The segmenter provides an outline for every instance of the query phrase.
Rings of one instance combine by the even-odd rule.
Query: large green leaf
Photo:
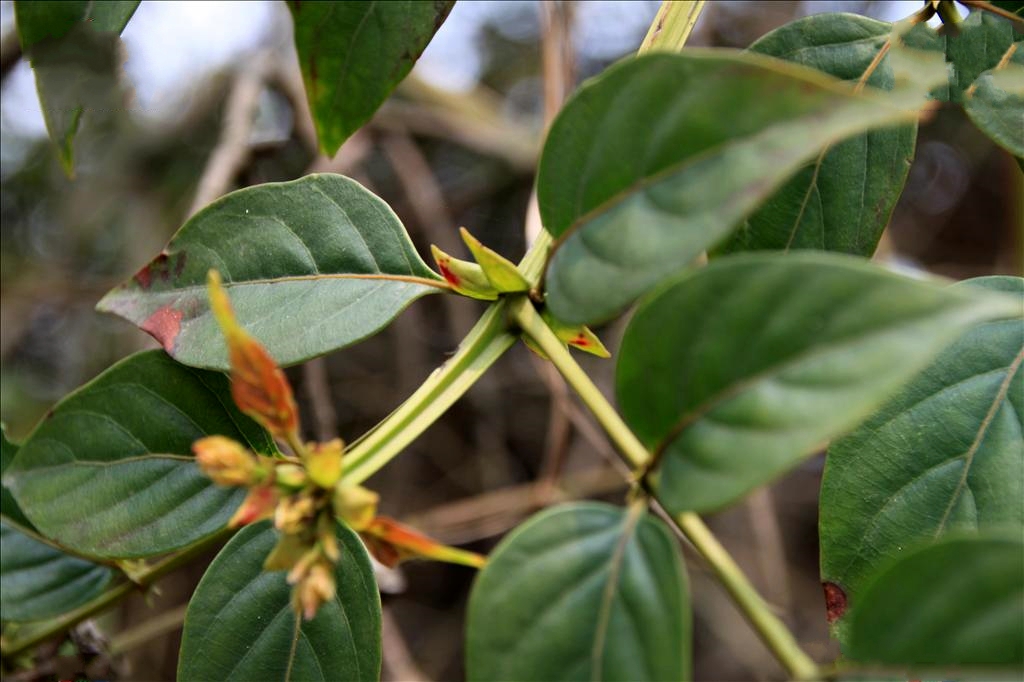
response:
[[[191,443],[209,434],[223,434],[267,454],[275,448],[267,434],[232,405],[227,379],[218,373],[195,370],[174,362],[161,351],[139,353],[117,364],[58,403],[21,446],[3,479],[38,532],[83,555],[117,558],[149,556],[185,547],[222,529],[241,500],[243,490],[218,487],[199,471],[190,453]]]
[[[113,571],[108,567],[71,556],[0,520],[0,609],[4,620],[23,622],[48,618],[70,611],[101,593],[113,578]]]
[[[295,43],[310,105],[323,151],[332,156],[352,133],[366,122],[411,69],[454,5],[454,0],[391,0],[386,2],[301,2],[293,0],[288,3],[293,18]]]
[[[1002,68],[985,71],[976,80],[966,95],[965,109],[968,115],[978,128],[987,134],[991,139],[1017,157],[1024,157],[1024,90],[1024,40],[1019,40],[1010,61]]]
[[[1024,371],[1020,371],[1024,355],[1024,279],[993,276],[951,288],[966,292],[979,287],[1012,293],[1019,301],[1016,318],[974,324],[859,428],[830,447],[821,491],[820,530],[822,579],[828,584],[829,616],[841,641],[846,641],[845,605],[856,606],[870,577],[905,548],[956,531],[1008,528],[1024,534],[1024,422]]]
[[[853,94],[852,88],[817,71],[754,54],[695,49],[684,54],[655,53],[621,62],[583,86],[554,122],[543,151],[538,180],[538,195],[545,226],[558,240],[547,274],[548,302],[556,316],[570,323],[590,323],[611,316],[651,287],[688,265],[696,256],[722,239],[822,148],[863,130],[912,120],[930,85],[946,79],[946,68],[937,54],[920,53],[911,72],[923,79],[882,96]]]
[[[191,366],[228,369],[226,344],[207,302],[206,276],[211,267],[219,270],[241,323],[263,343],[279,364],[293,364],[357,342],[381,329],[414,299],[439,290],[431,285],[441,280],[419,258],[398,218],[384,202],[350,178],[337,175],[311,175],[292,182],[270,183],[233,192],[198,212],[177,233],[163,252],[131,279],[109,292],[100,302],[97,309],[122,315],[155,337],[174,358]]]
[[[336,526],[342,554],[335,573],[338,591],[335,599],[323,605],[312,621],[297,620],[290,604],[290,589],[284,571],[264,572],[263,563],[279,537],[268,521],[245,528],[227,544],[207,570],[188,606],[179,660],[178,679],[184,682],[214,680],[246,682],[280,680],[353,681],[378,682],[381,668],[381,603],[370,560],[359,538],[345,526]]]
[[[116,112],[123,103],[117,76],[121,63],[119,35],[140,3],[136,1],[43,0],[30,2],[22,0],[14,3],[16,22],[22,47],[35,72],[37,89],[50,138],[55,143],[61,163],[70,175],[74,166],[73,140],[86,113],[98,122]]]
[[[972,666],[1013,666],[1020,674],[1024,661],[1024,544],[1018,534],[1011,539],[988,537],[948,538],[927,547],[908,553],[875,577],[866,588],[862,602],[851,610],[850,645],[847,654],[851,660],[897,665]]]
[[[871,256],[904,185],[914,153],[917,125],[913,124],[875,130],[835,144],[800,171],[733,233],[721,250],[725,252],[767,249],[817,249]],[[889,38],[893,25],[856,14],[818,14],[799,19],[767,34],[752,45],[749,50],[811,67],[846,81],[858,81]],[[867,82],[871,86],[891,91],[896,81],[887,54]]]
[[[603,504],[586,502],[563,505],[537,514],[502,541],[475,582],[469,603],[467,633],[467,671],[469,680],[679,680],[691,678],[691,615],[686,580],[678,545],[663,524],[638,507],[628,510]]]
[[[110,569],[69,555],[33,536],[36,531],[20,509],[5,485],[2,489],[2,507],[0,511],[0,612],[5,621],[25,621],[47,618],[73,609],[100,593],[113,577]],[[19,448],[8,440],[0,426],[0,475],[4,474]]]
[[[964,328],[981,320],[1017,315],[1020,305],[1012,297],[952,288],[899,276],[850,256],[804,252],[792,254],[741,254],[723,258],[664,287],[641,306],[624,335],[617,371],[617,393],[624,417],[645,445],[661,454],[661,463],[652,481],[660,499],[671,512],[717,509],[773,478],[859,422],[919,370]]]

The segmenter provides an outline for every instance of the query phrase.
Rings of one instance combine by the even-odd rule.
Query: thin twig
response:
[[[192,215],[229,190],[235,177],[247,161],[251,153],[250,140],[254,118],[271,60],[270,52],[261,52],[247,62],[238,74],[228,98],[220,140],[211,155],[198,184],[195,196],[188,215]]]

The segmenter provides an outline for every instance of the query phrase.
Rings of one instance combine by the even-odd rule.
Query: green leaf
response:
[[[323,605],[313,621],[297,620],[289,602],[291,590],[284,571],[265,572],[262,564],[277,541],[277,534],[268,521],[246,527],[227,544],[207,570],[189,604],[184,627],[178,671],[178,680],[217,680],[247,682],[251,680],[317,680],[328,682],[339,680],[377,682],[381,668],[381,610],[380,599],[369,558],[359,538],[341,523],[336,527],[342,555],[335,573],[338,589],[336,599]]]
[[[903,188],[914,152],[917,126],[913,124],[875,130],[835,144],[802,169],[741,226],[720,249],[722,253],[767,249],[818,249],[870,256],[874,251]],[[750,46],[749,50],[814,68],[849,82],[857,82],[889,39],[892,25],[855,14],[818,14],[799,19],[768,34]],[[867,81],[868,85],[885,90],[892,90],[896,80],[887,54]]]
[[[128,281],[109,292],[96,307],[120,315],[154,336],[176,360],[194,366],[228,370],[226,344],[208,305],[206,275],[213,268],[220,271],[239,320],[282,365],[294,364],[357,342],[381,329],[413,300],[446,286],[419,258],[399,220],[384,202],[350,178],[329,174],[308,176],[292,182],[270,183],[233,192],[206,207],[185,223],[160,255]]]
[[[115,115],[125,105],[117,77],[121,62],[119,35],[140,3],[132,2],[68,0],[44,1],[15,2],[15,17],[22,47],[35,72],[37,89],[49,136],[56,146],[61,163],[68,174],[73,175],[74,158],[73,141],[84,116],[88,115],[96,127]]]
[[[719,260],[662,288],[640,307],[624,335],[617,370],[617,395],[626,421],[652,452],[660,452],[661,463],[651,480],[660,499],[671,512],[717,509],[782,473],[863,419],[967,326],[983,320],[1017,315],[1020,304],[1011,297],[947,287],[899,276],[850,256],[806,252],[791,254],[740,254]]]
[[[862,602],[851,611],[849,658],[859,661],[898,665],[975,666],[1003,665],[1018,668],[1024,664],[1024,546],[1018,534],[1015,539],[989,538],[950,538],[905,555],[878,575],[866,588]]]
[[[5,484],[2,489],[2,506],[0,510],[0,608],[4,620],[21,622],[48,618],[72,610],[102,592],[113,576],[111,569],[69,555],[31,536],[37,531],[24,515]],[[0,476],[5,473],[17,453],[18,447],[6,439],[6,434],[0,425]]]
[[[975,323],[906,386],[851,434],[834,443],[829,451],[821,489],[820,528],[822,580],[829,584],[829,616],[841,641],[847,641],[845,607],[859,602],[869,578],[907,547],[928,542],[947,533],[1008,527],[1024,533],[1024,449],[1022,445],[1024,405],[1024,325],[1024,279],[1009,277],[991,277],[956,285],[950,289],[967,293],[979,287],[1013,294],[1018,303],[1015,319]]]
[[[1012,22],[985,11],[974,11],[961,23],[958,35],[945,37],[946,59],[954,66],[950,80],[948,100],[962,104],[966,98],[965,92],[982,73],[995,67],[1016,38]]]
[[[195,370],[174,362],[159,350],[131,355],[59,402],[22,445],[4,477],[21,508],[40,533],[83,555],[111,558],[143,557],[181,549],[222,529],[245,495],[243,490],[218,487],[199,471],[190,453],[191,443],[209,434],[223,434],[266,454],[275,451],[269,436],[234,407],[226,378],[218,373]]]
[[[451,10],[454,1],[391,0],[387,2],[300,2],[288,1],[294,24],[294,37],[307,94],[322,150],[332,157],[348,137],[366,122],[409,72]]]
[[[16,22],[22,49],[27,51],[36,44],[45,40],[61,38],[73,29],[76,24],[86,23],[95,31],[121,33],[138,6],[139,1],[83,0],[34,0],[30,1],[18,0],[14,4]]]
[[[588,324],[610,317],[654,285],[687,266],[699,254],[720,241],[824,147],[865,130],[912,120],[929,87],[946,79],[946,69],[937,55],[926,53],[916,59],[920,81],[883,95],[855,95],[850,87],[814,70],[758,55],[720,50],[689,50],[684,54],[657,53],[622,61],[581,87],[553,124],[543,151],[538,180],[538,196],[545,227],[559,239],[547,272],[548,302],[557,317],[571,324]]]
[[[1016,42],[1017,48],[1008,63],[1001,68],[985,71],[975,81],[966,95],[965,110],[975,125],[992,140],[1018,158],[1024,157],[1024,71],[1024,39]]]
[[[642,506],[627,510],[600,503],[583,502],[564,505],[539,513],[508,535],[493,553],[476,580],[470,598],[467,629],[467,675],[470,680],[674,680],[691,679],[691,617],[686,578],[677,542],[660,521],[647,515]]]
[[[113,571],[108,567],[92,563],[69,555],[32,537],[6,522],[0,522],[0,608],[4,620],[21,622],[45,619],[70,611],[103,592],[113,577]]]

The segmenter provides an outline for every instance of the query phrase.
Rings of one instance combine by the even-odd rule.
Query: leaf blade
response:
[[[287,2],[293,18],[295,44],[321,148],[329,156],[333,156],[348,137],[366,122],[411,69],[454,5],[454,1],[413,2],[392,0],[388,2],[332,3],[311,3]]]
[[[205,282],[209,268],[219,270],[239,320],[282,366],[294,364],[359,341],[378,331],[415,299],[444,289],[443,282],[421,261],[400,221],[385,203],[353,180],[339,175],[314,174],[292,182],[270,183],[233,192],[208,206],[187,221],[160,255],[125,283],[108,292],[96,308],[123,317],[154,336],[175,359],[191,366],[228,370],[227,348],[207,302]]]
[[[42,534],[83,555],[114,558],[149,556],[179,549],[223,529],[245,491],[217,487],[199,471],[189,451],[194,440],[217,432],[244,443],[257,451],[270,454],[276,450],[268,435],[232,405],[225,376],[188,368],[174,362],[159,350],[130,356],[62,400],[25,441],[4,477],[25,514]]]
[[[831,445],[822,482],[820,507],[821,579],[835,586],[850,604],[858,603],[870,577],[909,546],[931,542],[951,532],[981,532],[1007,527],[1024,529],[1024,509],[1014,502],[1024,496],[1024,452],[1021,448],[1024,383],[1024,331],[1018,318],[980,323],[965,331],[918,375],[853,432]],[[1004,292],[1024,301],[1024,279],[1009,277],[989,277],[954,285],[961,289],[981,288]],[[848,619],[842,609],[831,614],[834,633],[843,644],[848,643]]]
[[[355,533],[338,523],[336,531],[343,552],[335,573],[339,592],[333,601],[323,605],[314,620],[297,622],[290,603],[290,589],[283,571],[265,572],[262,565],[278,538],[269,521],[243,528],[222,550],[206,572],[190,602],[185,622],[178,673],[178,680],[312,679],[327,682],[337,679],[374,681],[379,679],[381,662],[381,620],[380,601],[368,556]]]
[[[717,243],[824,146],[861,131],[912,119],[930,84],[947,75],[937,56],[916,57],[924,79],[880,98],[859,95],[817,71],[752,54],[693,49],[685,54],[652,54],[621,62],[582,87],[554,122],[544,147],[538,179],[538,195],[545,226],[558,240],[547,272],[548,300],[554,314],[569,324],[586,324],[606,319],[662,280],[688,265],[698,254]]]
[[[661,522],[643,514],[596,503],[574,503],[537,514],[502,541],[475,582],[469,605],[467,632],[467,673],[470,680],[627,679],[690,679],[690,620],[685,578],[677,545]]]
[[[811,165],[803,168],[749,218],[718,248],[721,253],[767,249],[820,249],[867,256],[872,255],[905,184],[914,152],[917,125],[913,124],[875,130],[839,142],[826,149]],[[893,25],[856,14],[815,14],[790,23],[766,35],[750,46],[751,51],[802,64],[849,82],[858,82],[890,38]],[[878,65],[866,84],[891,91],[896,83],[887,55]]]
[[[635,315],[624,336],[617,369],[617,393],[624,418],[645,445],[660,453],[661,463],[652,481],[662,501],[671,512],[717,509],[775,477],[865,417],[962,329],[977,320],[1017,314],[1017,304],[1011,299],[954,291],[895,275],[852,257],[803,251],[795,254],[742,254],[719,259],[694,274],[682,277],[653,294]]]

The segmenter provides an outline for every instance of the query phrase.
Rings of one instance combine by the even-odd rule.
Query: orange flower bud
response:
[[[252,487],[242,504],[228,523],[229,528],[235,528],[267,518],[273,515],[278,498],[277,489],[271,484]]]
[[[404,560],[414,558],[425,558],[479,568],[486,564],[486,558],[478,554],[443,545],[392,519],[385,517],[377,517],[360,533],[371,554],[386,566],[391,567]]]
[[[208,285],[211,308],[227,341],[231,371],[231,390],[234,401],[242,411],[256,420],[275,436],[289,442],[296,439],[298,431],[298,414],[291,388],[284,374],[263,346],[244,330],[237,322],[227,294],[221,284],[220,276],[214,269],[208,273]]]
[[[194,442],[192,448],[200,469],[217,484],[224,486],[249,486],[261,480],[264,474],[258,467],[256,457],[239,443],[223,436],[209,436]]]
[[[333,503],[336,515],[345,521],[353,530],[360,531],[366,528],[373,520],[376,515],[377,506],[379,499],[379,494],[358,485],[339,485],[335,490]]]
[[[339,438],[326,443],[313,443],[308,446],[308,453],[305,459],[306,469],[310,479],[321,488],[329,489],[334,487],[340,479],[342,474],[342,465],[343,443]]]

